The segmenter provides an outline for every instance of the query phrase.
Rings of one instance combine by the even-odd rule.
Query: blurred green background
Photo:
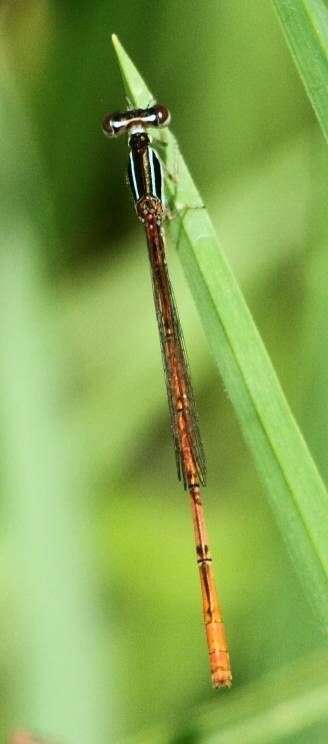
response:
[[[267,347],[290,404],[325,480],[328,474],[327,431],[327,165],[323,139],[291,59],[270,2],[230,0],[191,2],[109,1],[3,0],[0,10],[1,285],[1,420],[2,490],[0,602],[0,739],[5,742],[10,730],[25,726],[64,744],[119,742],[194,744],[198,742],[327,742],[328,658],[321,631],[276,528],[264,492],[209,353],[174,247],[169,244],[169,260],[190,358],[208,464],[207,517],[230,645],[234,677],[233,690],[219,693],[210,686],[188,501],[176,477],[145,245],[125,182],[127,142],[107,142],[100,129],[104,112],[126,106],[110,36],[115,31],[158,99],[171,108],[173,129],[210,212]]]

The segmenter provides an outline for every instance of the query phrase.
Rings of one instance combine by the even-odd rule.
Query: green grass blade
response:
[[[273,0],[275,7],[283,28],[287,42],[325,137],[328,142],[328,8],[325,0]]]
[[[234,277],[221,251],[208,215],[205,209],[189,209],[182,218],[172,222],[172,231],[178,239],[179,254],[201,318],[207,338],[224,381],[224,385],[237,413],[244,435],[266,487],[271,506],[304,585],[310,602],[314,603],[323,622],[327,624],[328,610],[327,574],[328,562],[328,496],[318,472],[286,401],[266,351]],[[196,206],[202,202],[171,133],[165,130],[168,172],[177,166],[179,183],[178,203]],[[125,91],[135,106],[146,106],[153,97],[115,36],[113,41],[123,76]],[[175,191],[168,178],[168,190]]]

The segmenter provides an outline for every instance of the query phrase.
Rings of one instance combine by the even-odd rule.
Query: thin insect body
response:
[[[171,114],[164,106],[155,105],[145,109],[136,109],[106,115],[103,122],[103,131],[111,138],[127,132],[129,139],[129,153],[128,176],[138,218],[145,228],[151,272],[155,306],[158,325],[178,475],[190,494],[197,556],[200,578],[204,619],[213,687],[230,687],[232,678],[225,629],[218,599],[212,562],[209,547],[200,487],[206,484],[206,463],[199,428],[184,339],[167,267],[163,224],[166,215],[162,171],[160,161],[155,151],[151,146],[147,128],[168,126]]]

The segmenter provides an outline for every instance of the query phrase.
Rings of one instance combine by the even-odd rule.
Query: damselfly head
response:
[[[111,137],[119,136],[120,134],[128,132],[131,128],[141,130],[148,127],[161,127],[168,126],[171,118],[169,110],[164,105],[157,104],[145,109],[133,109],[123,112],[118,112],[106,114],[103,120],[103,130],[106,136]]]

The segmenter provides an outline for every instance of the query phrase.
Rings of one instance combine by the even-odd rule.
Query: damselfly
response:
[[[216,589],[214,573],[209,548],[200,488],[206,481],[206,463],[200,433],[184,340],[175,300],[167,268],[163,226],[166,213],[163,178],[160,159],[151,145],[147,129],[167,126],[170,122],[170,114],[166,106],[154,105],[145,109],[136,109],[106,115],[103,122],[103,131],[111,138],[127,132],[130,150],[128,169],[128,177],[138,218],[144,226],[147,240],[155,306],[158,325],[178,476],[190,494],[198,565],[199,569],[202,595],[203,612],[213,685],[217,687],[230,686],[232,677],[225,631]]]

